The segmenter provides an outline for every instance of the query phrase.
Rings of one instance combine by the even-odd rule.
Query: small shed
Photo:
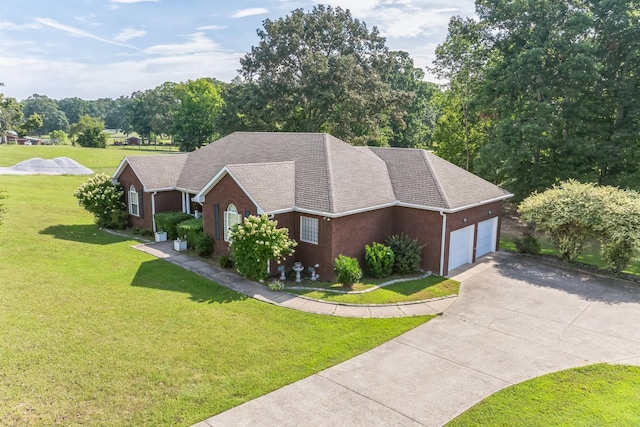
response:
[[[137,137],[133,136],[126,138],[126,145],[136,145],[136,146],[141,144],[141,139]]]

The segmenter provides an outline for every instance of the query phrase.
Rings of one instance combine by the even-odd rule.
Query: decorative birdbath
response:
[[[299,283],[301,282],[301,278],[300,274],[304,269],[304,268],[301,263],[302,262],[296,262],[293,267],[293,270],[296,274],[295,282]]]

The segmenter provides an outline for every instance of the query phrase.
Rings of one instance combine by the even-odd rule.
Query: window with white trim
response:
[[[138,193],[133,185],[131,185],[129,191],[129,212],[130,214],[135,216],[139,216],[139,206]]]
[[[231,239],[231,233],[232,227],[242,222],[242,216],[238,212],[237,208],[234,204],[230,204],[227,209],[224,213],[224,240],[230,243]]]
[[[318,219],[316,218],[301,216],[300,219],[300,240],[307,243],[318,244]]]

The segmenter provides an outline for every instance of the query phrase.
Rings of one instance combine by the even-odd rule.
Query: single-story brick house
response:
[[[340,254],[356,257],[364,267],[364,246],[375,241],[384,242],[389,236],[403,232],[418,239],[425,246],[422,252],[422,268],[444,276],[451,270],[498,249],[502,203],[512,194],[424,150],[399,148],[355,147],[327,134],[313,133],[236,132],[191,153],[125,157],[114,174],[114,180],[123,186],[132,226],[154,229],[153,214],[165,211],[179,211],[202,214],[205,232],[213,236],[215,243],[214,256],[228,253],[229,228],[249,215],[266,214],[278,221],[278,227],[288,227],[290,237],[298,242],[295,254],[284,263],[290,268],[295,260],[306,266],[320,265],[317,270],[322,277],[332,277],[333,260]]]

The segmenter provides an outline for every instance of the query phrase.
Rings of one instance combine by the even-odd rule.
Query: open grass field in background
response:
[[[429,317],[390,319],[354,319],[307,314],[255,301],[171,264],[131,248],[135,241],[107,233],[94,225],[92,216],[80,208],[72,193],[88,176],[1,176],[0,186],[9,196],[3,201],[7,210],[0,228],[0,374],[0,425],[81,425],[106,426],[155,425],[189,425],[310,375],[370,349],[427,321]],[[128,151],[121,148],[95,149],[66,146],[0,146],[0,166],[8,166],[33,157],[69,157],[97,172],[112,173]],[[136,148],[136,154],[158,154]]]

